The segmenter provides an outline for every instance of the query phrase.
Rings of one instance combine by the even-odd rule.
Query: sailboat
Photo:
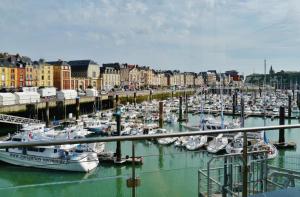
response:
[[[207,147],[207,151],[211,153],[216,153],[222,150],[227,146],[228,142],[228,138],[223,136],[223,134],[219,134],[217,137],[213,138],[213,140],[209,142]],[[221,122],[221,129],[224,129],[224,121],[223,106],[222,89],[221,90]]]
[[[259,151],[266,150],[267,152],[267,159],[273,159],[278,156],[278,151],[276,147],[272,144],[271,144],[267,138],[265,131],[262,131],[261,134],[261,138],[262,138],[259,142],[255,144],[251,147],[251,151]],[[265,94],[266,76],[266,61],[265,59],[264,66],[265,74],[263,88]],[[267,116],[266,115],[266,108],[265,110],[266,102],[266,98],[265,100],[266,95],[264,95],[263,100],[263,104],[264,116]],[[264,126],[266,126],[266,118],[264,117]]]

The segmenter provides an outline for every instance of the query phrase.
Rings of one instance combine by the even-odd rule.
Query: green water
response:
[[[131,195],[131,189],[127,188],[126,184],[126,180],[131,174],[131,166],[118,167],[110,165],[101,164],[96,170],[87,174],[55,171],[37,169],[14,166],[8,164],[0,163],[0,196],[73,196],[116,196],[118,197]],[[136,173],[141,179],[141,185],[137,189],[137,196],[197,196],[197,169],[206,167],[206,163],[213,156],[203,151],[191,152],[175,148],[174,146],[161,146],[148,142],[136,142],[136,155],[140,156],[144,156],[144,164],[136,169]],[[287,141],[293,141],[300,144],[300,133],[295,129],[293,130],[286,130],[285,136]],[[263,119],[259,118],[248,118],[245,122],[245,127],[263,126]],[[131,142],[122,142],[122,155],[131,155]],[[272,140],[278,139],[278,131],[272,131],[267,133],[268,137]],[[296,151],[281,151],[279,155],[294,155],[298,154],[299,150],[297,147]],[[191,125],[199,121],[199,116],[190,116]],[[105,149],[115,151],[115,143],[109,143]],[[272,121],[268,118],[267,125],[277,125],[279,120]],[[178,124],[174,126],[165,126],[177,131],[182,129]],[[284,167],[285,162],[279,159],[272,162]],[[289,122],[287,120],[285,124],[294,124],[299,123],[297,119]],[[226,117],[229,121],[232,117]]]

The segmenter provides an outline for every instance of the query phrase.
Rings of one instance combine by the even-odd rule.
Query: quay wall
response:
[[[87,96],[80,97],[80,114],[88,114],[93,112],[96,110],[106,110],[112,108],[113,104],[112,102],[115,102],[115,95],[119,94],[119,100],[121,104],[132,103],[134,102],[134,92],[123,92],[121,93],[116,93],[113,95],[99,95],[100,99],[95,97],[85,97]],[[0,106],[0,113],[30,118],[38,119],[44,121],[46,120],[46,101],[41,99],[41,102],[33,104],[23,104],[7,106]],[[63,101],[59,101],[54,99],[49,99],[49,115],[51,121],[58,120],[62,120],[68,117],[71,112],[74,118],[75,117],[76,109],[76,99],[72,99]],[[169,98],[172,96],[172,90],[166,90],[164,91],[156,91],[152,93],[152,99],[161,100]],[[9,132],[13,132],[17,130],[20,126],[3,123],[0,123],[0,135],[4,135]],[[141,92],[136,92],[136,102],[139,103],[146,101],[150,99],[150,91],[145,91]],[[184,94],[191,95],[196,92],[192,89],[183,90],[173,91],[173,95],[175,97],[184,96]],[[113,96],[114,100],[109,100],[109,96]]]

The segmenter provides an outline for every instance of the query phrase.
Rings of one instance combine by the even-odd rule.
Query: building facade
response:
[[[120,74],[119,70],[112,67],[101,67],[100,70],[100,78],[102,85],[101,83],[101,88],[104,90],[109,91],[116,87],[119,87],[120,85]]]
[[[99,66],[95,61],[91,60],[72,60],[74,61],[70,61],[67,63],[71,66],[71,70],[72,84],[74,89],[79,90],[84,90],[88,87],[92,87],[92,88],[100,90],[99,80],[100,74]]]
[[[59,61],[46,62],[49,64],[53,66],[53,86],[57,88],[58,90],[62,90],[71,89],[71,67],[66,61],[58,60]]]

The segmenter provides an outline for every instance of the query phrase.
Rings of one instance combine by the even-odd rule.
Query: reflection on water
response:
[[[122,190],[124,180],[121,178],[117,178],[116,181],[116,196],[118,197],[122,197],[123,195],[123,188]],[[122,168],[120,167],[116,167],[116,176],[121,176],[122,174]]]
[[[206,165],[213,155],[202,150],[193,152],[171,146],[163,146],[155,144],[151,141],[144,140],[136,143],[136,156],[144,156],[144,164],[136,168],[137,175],[141,177],[142,185],[137,189],[142,196],[187,196],[197,196],[197,170],[200,168],[206,168]],[[54,194],[60,195],[64,194],[67,195],[84,196],[88,193],[92,196],[100,196],[103,192],[109,196],[128,196],[131,189],[126,187],[126,178],[114,178],[117,176],[131,176],[131,165],[124,167],[102,164],[92,173],[87,176],[80,173],[67,173],[61,172],[11,166],[6,164],[0,164],[0,187],[5,187],[21,185],[55,182],[81,180],[85,180],[97,178],[115,177],[110,180],[98,181],[93,183],[88,183],[61,185],[57,185],[50,187],[40,187],[40,192],[35,195],[50,196]],[[298,148],[294,151],[289,150],[283,151],[279,151],[279,157],[271,163],[280,167],[288,167],[283,157],[300,153]],[[300,143],[300,134],[299,129],[290,129],[285,131],[286,140]],[[263,126],[264,122],[261,118],[248,117],[245,121],[245,127]],[[122,142],[122,156],[131,155],[131,142]],[[22,189],[22,192],[15,193],[15,196],[30,196],[38,190]],[[179,123],[174,125],[165,125],[165,129],[172,129],[175,131],[184,131],[183,126]],[[271,131],[266,134],[272,140],[278,140],[278,131]],[[108,143],[105,150],[115,152],[116,146],[116,142]],[[199,122],[200,117],[190,115],[189,120],[189,124],[195,124]],[[272,122],[270,118],[266,120],[266,125],[278,125],[279,121],[277,118]],[[292,124],[300,123],[300,120],[290,120],[285,123]],[[232,116],[225,116],[225,121],[232,121]],[[154,185],[159,187],[163,184],[163,189],[154,190]]]
[[[158,165],[161,170],[164,166],[164,158],[163,154],[164,156],[163,146],[159,145],[158,149],[159,151],[159,165]]]

